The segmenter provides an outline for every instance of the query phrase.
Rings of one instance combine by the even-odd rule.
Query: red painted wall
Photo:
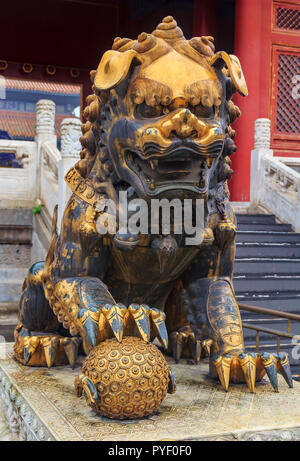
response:
[[[251,151],[254,145],[254,123],[257,118],[269,117],[269,113],[270,69],[271,59],[270,34],[271,0],[236,0],[235,27],[235,46],[234,53],[240,60],[250,94],[245,98],[239,95],[234,96],[234,102],[241,109],[242,115],[233,126],[237,133],[235,140],[238,150],[232,157],[232,164],[235,172],[229,184],[232,201],[250,201],[250,171]]]

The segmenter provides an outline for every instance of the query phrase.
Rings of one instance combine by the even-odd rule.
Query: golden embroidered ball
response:
[[[117,419],[140,418],[153,413],[160,405],[168,392],[174,392],[170,369],[163,355],[157,347],[151,343],[147,343],[138,337],[124,337],[121,343],[114,339],[109,339],[101,343],[93,349],[83,363],[82,372],[83,380],[87,377],[95,386],[97,390],[97,398],[94,402],[87,398],[88,404],[98,413],[104,416]]]

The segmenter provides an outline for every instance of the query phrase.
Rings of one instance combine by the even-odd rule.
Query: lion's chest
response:
[[[174,256],[169,258],[165,262],[164,269],[161,271],[159,260],[157,256],[152,251],[150,247],[138,247],[132,251],[122,251],[113,246],[111,253],[110,268],[105,282],[116,300],[126,303],[128,299],[130,302],[157,303],[163,303],[163,299],[167,296],[173,284],[187,268],[198,252],[197,248],[179,248]]]

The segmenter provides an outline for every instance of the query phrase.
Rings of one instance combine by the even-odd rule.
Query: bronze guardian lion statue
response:
[[[211,375],[218,378],[226,392],[230,382],[246,382],[251,392],[255,390],[255,380],[259,380],[267,373],[273,386],[277,390],[277,371],[281,372],[291,387],[292,381],[287,355],[245,353],[241,319],[232,284],[236,227],[234,212],[230,205],[227,181],[232,175],[230,156],[236,149],[233,139],[236,132],[230,126],[241,113],[230,99],[237,92],[246,97],[247,87],[238,58],[223,51],[215,53],[213,37],[197,37],[187,40],[173,18],[168,15],[151,34],[141,33],[136,40],[115,38],[112,49],[103,54],[97,70],[91,72],[93,94],[88,96],[84,116],[81,159],[68,173],[65,178],[73,193],[66,207],[58,236],[54,216],[52,242],[45,262],[36,263],[30,270],[24,285],[20,303],[19,322],[15,332],[15,356],[22,364],[34,366],[54,366],[69,362],[74,366],[81,341],[85,353],[93,356],[90,366],[95,372],[88,375],[87,364],[77,383],[78,392],[83,389],[93,405],[101,393],[97,387],[97,361],[106,355],[104,345],[97,356],[92,352],[104,344],[129,342],[129,351],[133,344],[147,344],[156,336],[162,345],[178,361],[181,356],[192,356],[196,364],[203,355],[209,355]],[[112,233],[100,234],[98,225],[111,218],[103,204],[107,198],[112,200],[118,209],[118,194],[125,191],[130,200],[143,199],[148,203],[155,199],[204,201],[202,242],[195,245],[187,245],[185,232],[175,233],[176,219],[171,217],[170,231],[166,234],[160,227],[155,235],[149,231],[137,234],[117,228]],[[138,416],[146,413],[128,410],[124,417]],[[170,392],[175,389],[171,373],[167,380]],[[129,338],[141,338],[136,343]],[[137,349],[132,352],[140,357]]]

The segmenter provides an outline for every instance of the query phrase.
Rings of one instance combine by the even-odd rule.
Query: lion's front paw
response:
[[[79,313],[78,317],[83,326],[85,335],[83,344],[86,352],[88,353],[90,349],[100,342],[113,336],[121,343],[123,336],[140,336],[144,341],[149,342],[152,334],[157,337],[164,348],[166,349],[168,345],[168,337],[165,322],[165,313],[158,309],[150,307],[144,304],[132,304],[127,308],[122,304],[106,304],[96,312],[92,312],[87,309],[82,309]]]
[[[255,382],[261,380],[266,373],[275,391],[278,392],[278,384],[277,373],[279,372],[283,376],[289,387],[293,387],[293,382],[290,368],[288,355],[284,353],[275,354],[265,353],[260,354],[254,353],[243,353],[237,356],[225,355],[217,355],[210,360],[210,371],[213,377],[218,377],[225,391],[228,391],[230,380],[234,383],[239,383],[246,382],[251,393],[255,393]]]
[[[14,351],[16,359],[24,365],[35,366],[47,366],[47,367],[63,365],[69,363],[73,369],[74,368],[78,354],[78,349],[81,342],[81,339],[77,337],[72,338],[66,337],[53,333],[40,333],[31,334],[31,332],[23,327],[16,329]]]

